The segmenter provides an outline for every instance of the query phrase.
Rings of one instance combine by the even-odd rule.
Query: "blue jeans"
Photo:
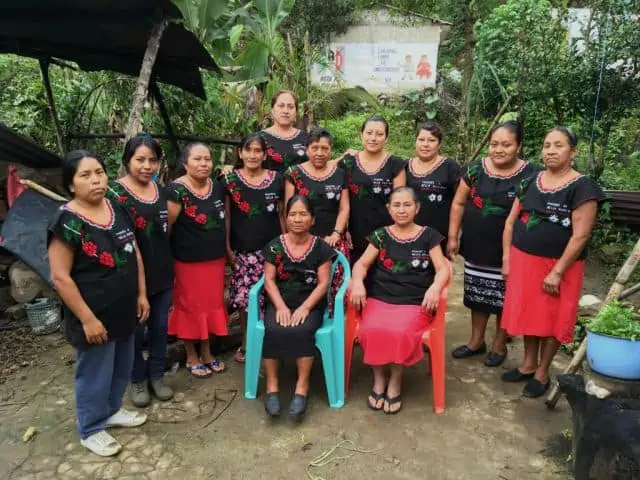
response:
[[[120,409],[123,397],[130,378],[133,361],[134,333],[125,338],[109,341],[105,344],[99,345],[92,345],[77,351],[75,385],[77,427],[82,439],[105,429],[105,420]]]
[[[169,309],[172,302],[172,289],[170,288],[163,292],[156,294],[149,298],[150,308],[150,315],[148,319],[145,323],[138,325],[136,333],[135,347],[133,369],[131,379],[132,382],[140,382],[146,380],[156,380],[163,377],[165,364],[167,341],[167,326]],[[145,335],[145,331],[148,331],[148,360],[145,362],[142,352],[142,347]]]

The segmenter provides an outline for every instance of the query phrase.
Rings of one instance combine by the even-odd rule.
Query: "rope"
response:
[[[341,441],[333,447],[325,451],[310,462],[307,467],[307,474],[311,480],[326,480],[322,477],[313,475],[309,470],[310,467],[314,467],[319,468],[339,460],[347,460],[355,456],[355,453],[366,453],[368,454],[377,452],[380,449],[372,450],[361,449],[356,447],[353,441],[345,439]],[[339,449],[355,452],[348,455],[331,457]]]

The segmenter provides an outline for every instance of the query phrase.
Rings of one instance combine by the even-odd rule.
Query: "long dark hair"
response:
[[[522,124],[517,120],[508,120],[510,121],[503,122],[495,126],[491,131],[490,138],[495,134],[495,132],[501,129],[505,129],[514,135],[516,139],[518,145],[522,145],[523,141],[523,133]]]
[[[92,151],[85,149],[77,149],[79,150],[74,150],[67,153],[63,161],[62,168],[62,180],[64,189],[71,195],[75,196],[71,190],[71,186],[79,165],[84,158],[92,158],[99,162],[99,163],[106,172],[106,168],[104,162],[96,155]]]
[[[128,171],[131,159],[135,154],[136,150],[141,146],[146,146],[154,152],[159,162],[163,156],[163,150],[159,143],[149,134],[138,134],[127,141],[126,145],[125,145],[121,161],[126,170]]]
[[[308,197],[298,194],[294,194],[287,202],[285,208],[285,214],[287,217],[293,205],[297,202],[302,203],[311,216],[311,217],[315,217],[315,209],[312,203]]]

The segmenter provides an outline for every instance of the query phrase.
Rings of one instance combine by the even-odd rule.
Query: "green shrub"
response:
[[[640,316],[633,305],[627,302],[613,301],[603,307],[596,317],[589,323],[588,328],[591,332],[613,336],[634,341],[640,337]]]

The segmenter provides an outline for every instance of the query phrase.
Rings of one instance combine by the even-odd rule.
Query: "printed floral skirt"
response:
[[[328,309],[329,307],[329,312],[333,312],[333,308],[335,297],[343,281],[344,277],[344,269],[340,263],[336,268],[336,270],[333,276],[330,291]],[[336,244],[335,249],[337,250],[345,256],[348,262],[350,259],[350,251],[349,247],[347,243],[343,238]],[[347,298],[345,293],[345,302]]]
[[[237,252],[236,259],[230,279],[230,288],[231,304],[233,308],[244,311],[248,308],[249,298],[249,291],[253,286],[262,277],[264,270],[264,258],[262,252],[260,250],[252,252]],[[264,303],[264,298],[261,294],[260,302],[262,308]]]

